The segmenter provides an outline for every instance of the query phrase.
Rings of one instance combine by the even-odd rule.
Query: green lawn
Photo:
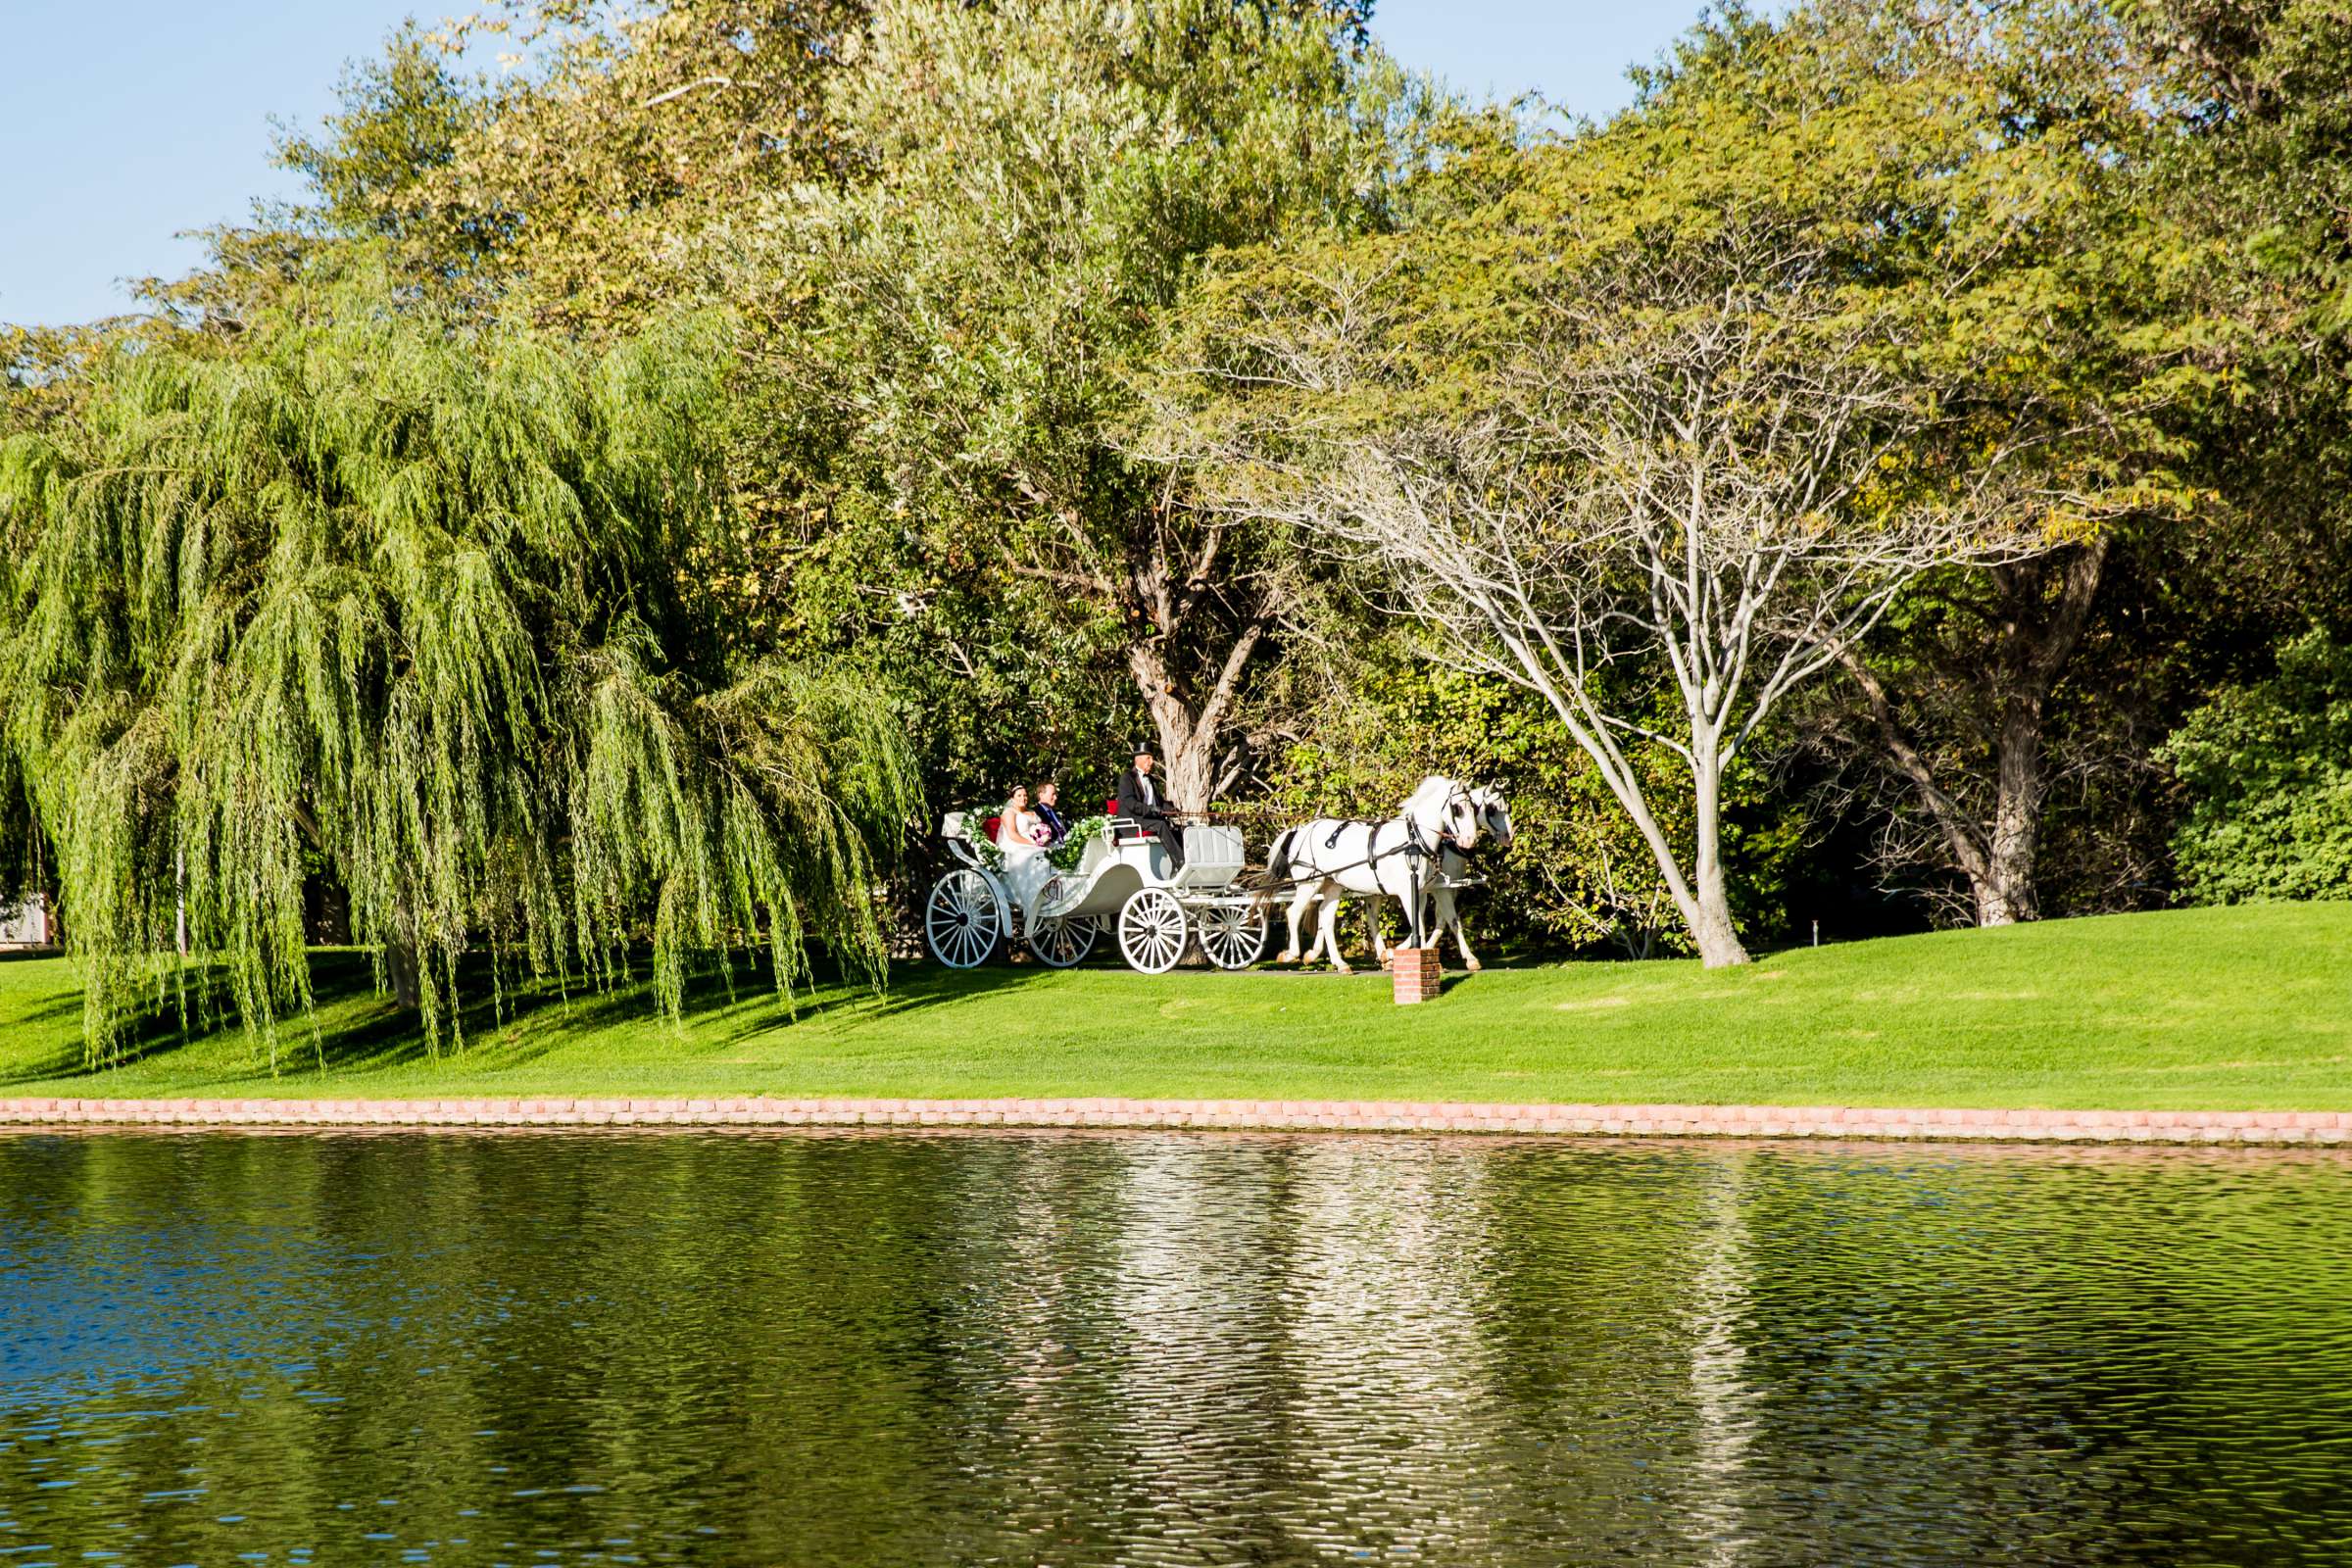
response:
[[[71,966],[53,958],[0,962],[0,1094],[87,1096],[827,1095],[932,1097],[1088,1096],[2181,1108],[2352,1109],[2352,904],[2180,911],[1923,936],[1785,952],[1740,970],[1706,972],[1690,961],[1581,962],[1455,977],[1441,1003],[1398,1009],[1382,975],[1182,972],[1154,979],[1104,966],[1058,974],[1028,965],[952,974],[927,965],[903,968],[884,997],[830,987],[790,1017],[767,994],[699,1001],[682,1029],[650,1018],[641,994],[540,1004],[502,1028],[476,1027],[464,1052],[430,1059],[394,1012],[366,990],[366,965],[349,954],[318,956],[326,1071],[320,1072],[302,1025],[280,1037],[287,1057],[273,1078],[255,1042],[233,1032],[180,1044],[167,1037],[131,1064],[94,1073],[79,1070],[79,1005]]]

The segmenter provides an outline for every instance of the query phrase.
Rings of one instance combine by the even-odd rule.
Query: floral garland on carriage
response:
[[[985,829],[990,818],[1002,816],[1004,802],[963,808],[964,844],[991,872],[1004,871],[1004,850]],[[1075,871],[1080,864],[1086,844],[1108,827],[1109,817],[1100,812],[1072,823],[1064,840],[1044,852],[1049,861],[1061,871]]]

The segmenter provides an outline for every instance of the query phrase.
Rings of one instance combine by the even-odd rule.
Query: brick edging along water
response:
[[[1929,1108],[1470,1103],[1353,1101],[1049,1099],[939,1100],[740,1098],[531,1098],[511,1099],[0,1099],[0,1125],[184,1127],[393,1127],[421,1128],[667,1126],[726,1127],[868,1126],[1352,1131],[2200,1145],[2344,1145],[2352,1142],[2352,1112],[2023,1110]]]

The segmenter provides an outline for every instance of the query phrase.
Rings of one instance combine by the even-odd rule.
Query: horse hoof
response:
[[[1475,958],[1465,960],[1464,967],[1467,972],[1478,972],[1484,966]]]

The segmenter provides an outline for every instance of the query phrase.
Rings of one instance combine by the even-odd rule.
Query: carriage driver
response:
[[[1131,768],[1120,773],[1113,798],[1117,815],[1133,820],[1141,829],[1153,835],[1168,855],[1170,875],[1185,864],[1181,833],[1165,812],[1162,798],[1152,777],[1155,759],[1148,749],[1136,751]]]

